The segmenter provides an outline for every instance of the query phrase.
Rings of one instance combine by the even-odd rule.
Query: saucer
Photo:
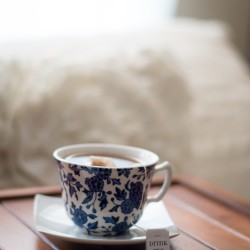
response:
[[[74,225],[74,224],[69,218],[66,213],[62,199],[54,197],[38,194],[35,196],[34,207],[34,213],[35,227],[39,232],[59,238],[63,240],[74,242],[89,244],[116,245],[127,244],[136,244],[145,242],[146,238],[146,230],[149,229],[166,228],[169,232],[170,238],[177,236],[179,232],[168,213],[162,201],[151,203],[147,205],[141,218],[138,222],[125,233],[121,235],[104,237],[100,236],[92,236],[83,233],[81,229]]]

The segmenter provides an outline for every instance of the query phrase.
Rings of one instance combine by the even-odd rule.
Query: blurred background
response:
[[[0,188],[18,187],[53,184],[59,181],[55,162],[52,158],[52,152],[59,146],[76,143],[100,142],[125,144],[147,148],[159,154],[161,161],[168,160],[172,163],[175,174],[190,175],[205,179],[244,198],[250,199],[250,80],[249,73],[250,51],[250,0],[70,0],[7,0],[0,0]]]
[[[155,23],[164,22],[175,17],[188,17],[212,20],[210,19],[221,20],[227,23],[232,30],[234,42],[243,54],[249,57],[249,46],[250,41],[249,28],[249,21],[250,4],[248,0],[222,0],[218,1],[214,0],[149,0],[143,0],[129,1],[121,0],[117,1],[113,0],[95,0],[91,1],[87,0],[60,1],[56,0],[51,1],[47,0],[43,1],[21,0],[23,1],[11,0],[9,1],[1,0],[0,19],[0,39],[8,41],[19,39],[30,39],[68,35],[91,34],[110,31],[120,32],[125,30],[129,30]]]

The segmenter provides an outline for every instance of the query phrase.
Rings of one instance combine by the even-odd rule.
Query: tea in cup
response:
[[[132,226],[135,225],[142,215],[146,204],[161,200],[170,185],[172,173],[171,168],[168,162],[164,162],[158,165],[158,156],[154,153],[145,149],[123,145],[95,143],[97,144],[84,144],[64,146],[54,151],[53,155],[59,165],[62,191],[62,196],[67,214],[76,225],[82,228],[83,232],[91,235],[106,236],[117,235],[123,233]],[[165,171],[165,178],[159,193],[152,197],[147,196],[149,191],[153,175],[160,171]]]

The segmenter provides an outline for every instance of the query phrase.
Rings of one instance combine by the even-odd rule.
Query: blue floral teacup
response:
[[[154,153],[145,149],[122,145],[106,144],[81,144],[62,147],[54,151],[53,155],[59,165],[63,199],[67,213],[74,223],[81,228],[87,234],[103,236],[117,235],[122,233],[135,224],[140,218],[143,212],[145,205],[150,202],[159,201],[165,194],[170,184],[172,173],[171,168],[168,162],[164,162],[158,165],[158,156]],[[153,175],[160,170],[165,170],[165,178],[159,193],[152,197],[148,197],[148,193]],[[93,155],[108,158],[114,160],[115,164],[108,164],[104,166],[90,164],[85,158]],[[84,155],[85,159],[77,158]]]

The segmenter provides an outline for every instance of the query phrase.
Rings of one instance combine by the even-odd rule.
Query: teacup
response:
[[[82,228],[83,232],[91,235],[106,236],[117,235],[125,232],[127,229],[136,224],[142,215],[145,205],[151,202],[155,202],[161,200],[170,185],[172,173],[171,168],[168,162],[164,162],[158,165],[158,156],[154,153],[145,149],[123,145],[96,143],[98,144],[88,144],[70,145],[59,148],[54,151],[53,155],[59,165],[63,200],[68,215],[76,225]],[[153,175],[160,171],[165,171],[165,179],[159,192],[154,197],[149,197],[148,193],[151,183]],[[92,155],[112,159],[112,163],[105,166],[96,166],[90,163],[89,159]]]

